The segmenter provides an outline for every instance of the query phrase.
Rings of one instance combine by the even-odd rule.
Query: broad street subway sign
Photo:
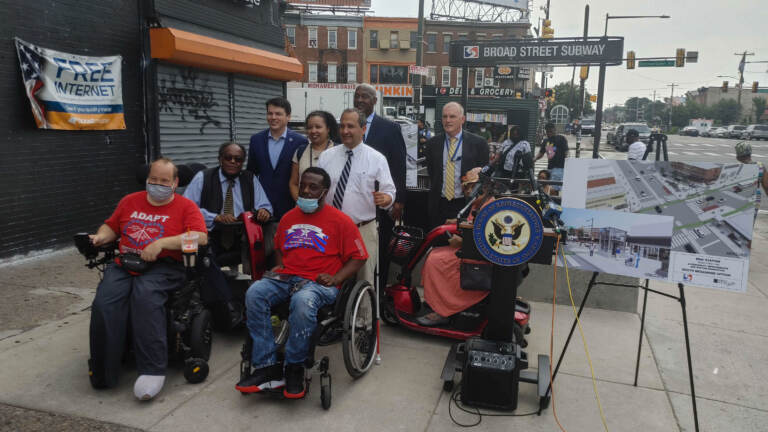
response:
[[[485,66],[494,66],[498,64],[536,64],[559,65],[597,65],[603,63],[607,65],[618,65],[622,63],[623,51],[623,37],[595,37],[586,39],[580,38],[533,39],[519,39],[484,41],[461,40],[451,41],[449,60],[451,66],[466,66],[470,67]]]

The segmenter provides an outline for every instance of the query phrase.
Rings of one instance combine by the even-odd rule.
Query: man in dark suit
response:
[[[466,200],[463,194],[460,178],[470,169],[487,165],[489,160],[489,146],[483,138],[462,129],[465,119],[463,106],[456,102],[450,102],[443,106],[442,115],[442,122],[443,132],[427,141],[426,156],[427,167],[431,183],[431,187],[428,196],[428,203],[430,228],[443,224],[446,219],[453,219],[466,204]]]
[[[379,263],[379,287],[386,287],[388,272],[388,261],[386,254],[395,220],[401,219],[406,199],[406,148],[400,125],[373,113],[377,101],[376,90],[368,84],[361,84],[356,88],[354,96],[354,106],[367,116],[364,142],[385,156],[387,160],[391,176],[397,189],[394,203],[389,214],[383,210],[379,210],[377,217],[379,224],[379,257],[383,257]]]
[[[248,154],[248,161],[246,169],[256,175],[266,194],[273,208],[273,221],[264,226],[265,249],[269,254],[272,250],[272,243],[277,223],[284,214],[295,206],[295,202],[290,195],[289,184],[292,168],[292,158],[297,148],[303,145],[307,145],[307,139],[303,136],[288,129],[287,125],[290,118],[291,110],[290,102],[282,97],[271,98],[266,102],[268,129],[251,136]]]

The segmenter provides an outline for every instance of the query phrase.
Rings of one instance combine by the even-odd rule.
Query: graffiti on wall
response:
[[[200,135],[204,134],[205,128],[210,125],[220,129],[223,125],[220,121],[212,117],[209,111],[220,105],[216,100],[215,95],[210,86],[207,78],[201,79],[193,69],[184,69],[179,72],[166,75],[159,80],[158,91],[158,107],[160,111],[179,115],[182,122],[199,122]]]

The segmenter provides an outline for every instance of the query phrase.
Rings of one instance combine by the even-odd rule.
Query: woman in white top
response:
[[[339,142],[339,130],[337,121],[330,112],[322,111],[313,111],[307,117],[305,121],[305,127],[309,143],[305,146],[299,147],[293,156],[292,172],[289,185],[290,193],[295,201],[298,197],[299,180],[303,171],[309,167],[317,165],[318,159],[322,152],[334,146],[334,142]]]

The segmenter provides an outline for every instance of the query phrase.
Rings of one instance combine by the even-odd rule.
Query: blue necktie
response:
[[[353,153],[352,150],[347,150],[347,160],[344,167],[340,178],[335,191],[333,199],[333,206],[338,209],[341,210],[343,202],[345,189],[350,172]]]

